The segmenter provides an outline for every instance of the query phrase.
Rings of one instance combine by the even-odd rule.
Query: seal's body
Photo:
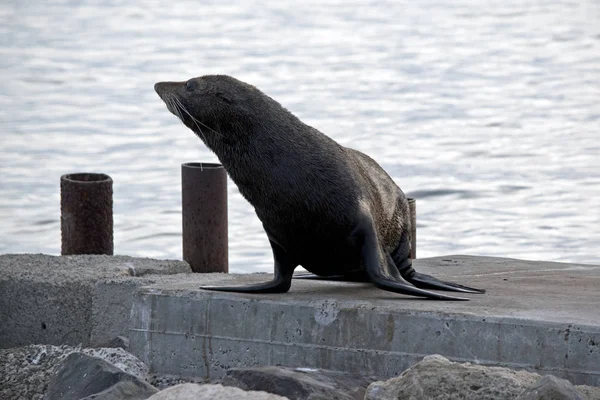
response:
[[[410,214],[407,198],[391,178],[373,159],[358,151],[342,146],[316,129],[305,124],[274,100],[251,85],[225,75],[213,75],[194,78],[184,82],[159,82],[154,88],[170,111],[181,119],[184,124],[195,132],[216,155],[242,194],[253,206],[269,238],[275,261],[275,276],[273,280],[262,284],[234,287],[203,287],[207,289],[244,292],[287,292],[290,287],[294,269],[299,265],[319,277],[336,277],[348,280],[368,280],[384,290],[436,299],[466,300],[429,291],[423,288],[479,293],[483,291],[436,279],[414,271],[410,257]]]

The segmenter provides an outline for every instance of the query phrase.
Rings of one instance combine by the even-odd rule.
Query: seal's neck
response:
[[[257,194],[257,188],[264,194],[278,191],[283,187],[293,186],[298,180],[317,179],[322,174],[318,167],[331,164],[330,154],[341,149],[340,145],[317,130],[305,124],[290,112],[277,104],[267,104],[268,111],[260,113],[253,113],[251,118],[242,120],[232,118],[222,119],[214,129],[220,133],[211,136],[205,135],[205,143],[216,155],[242,194],[252,203],[251,197]],[[263,199],[269,196],[259,196]]]

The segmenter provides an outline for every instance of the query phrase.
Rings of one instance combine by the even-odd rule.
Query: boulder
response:
[[[116,384],[111,386],[103,391],[83,398],[80,400],[144,400],[158,392],[159,390],[139,380],[132,380],[130,381],[121,381]]]
[[[373,382],[367,389],[365,400],[395,400],[400,399],[415,400],[425,398],[435,400],[465,399],[490,400],[516,399],[520,400],[547,399],[600,400],[600,387],[580,386],[574,386],[567,381],[550,375],[542,377],[538,374],[520,370],[516,370],[500,367],[490,367],[467,363],[455,363],[439,355],[431,355],[404,371],[400,376],[384,381]]]
[[[291,400],[311,400],[316,399],[343,400],[363,400],[366,389],[370,383],[376,380],[375,378],[343,373],[335,371],[301,368],[292,368],[270,366],[255,368],[230,368],[222,380],[222,384],[226,386],[234,386],[244,390],[258,390],[287,397]]]
[[[149,368],[139,359],[122,348],[106,348],[84,348],[77,351],[92,357],[96,357],[102,359],[127,373],[135,376],[142,380],[147,381],[149,380]]]
[[[578,385],[579,386],[575,386],[579,393],[581,393],[582,397],[587,400],[600,400],[600,387],[594,387],[590,386]]]
[[[546,375],[540,379],[518,397],[517,400],[585,400],[577,390],[569,381],[561,379],[551,375]]]
[[[148,367],[135,357],[122,349],[106,348],[89,348],[73,347],[65,345],[61,346],[47,345],[30,345],[16,348],[0,349],[0,399],[19,399],[38,400],[42,399],[52,378],[57,372],[65,358],[73,352],[82,352],[91,356],[102,358],[128,373],[132,374],[143,380],[147,380],[148,374]]]
[[[457,399],[498,400],[514,400],[526,388],[531,386],[539,379],[539,375],[524,371],[517,371],[500,367],[488,367],[466,363],[462,364],[452,362],[439,355],[427,356],[422,360],[403,372],[400,376],[384,381],[372,383],[367,389],[365,400],[395,400],[399,399],[416,400],[420,399],[441,400]]]
[[[167,388],[180,384],[187,383],[203,384],[214,383],[221,383],[217,380],[212,380],[208,378],[204,377],[184,377],[172,375],[164,375],[152,374],[148,381],[151,385],[155,387],[160,391]]]
[[[157,389],[135,375],[130,374],[100,358],[90,356],[80,352],[73,352],[65,359],[57,373],[50,382],[44,400],[79,400],[88,396],[95,399],[110,399],[137,400],[145,399],[155,393]],[[132,384],[124,384],[124,382],[132,382]]]
[[[191,383],[184,383],[166,389],[155,394],[148,398],[148,400],[229,400],[233,399],[240,400],[290,400],[285,397],[259,391],[244,391],[238,388],[225,386],[218,384],[206,384],[202,385]]]

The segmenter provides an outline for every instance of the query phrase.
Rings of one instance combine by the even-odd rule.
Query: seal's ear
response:
[[[216,96],[222,100],[226,103],[228,104],[232,104],[232,101],[230,97],[223,93],[217,91]]]

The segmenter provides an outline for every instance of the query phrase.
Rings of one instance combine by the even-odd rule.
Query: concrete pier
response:
[[[0,349],[32,344],[75,345],[94,346],[107,341],[118,335],[127,335],[134,292],[137,287],[158,282],[164,279],[174,279],[173,274],[188,275],[192,271],[187,263],[173,260],[158,260],[125,256],[89,255],[55,256],[40,254],[0,254]]]
[[[55,256],[22,254],[0,256],[0,348],[34,344],[98,345],[117,335],[130,335],[130,351],[147,363],[153,372],[158,374],[218,378],[230,367],[269,365],[323,368],[385,377],[396,375],[426,355],[437,353],[454,360],[531,370],[542,374],[549,373],[568,379],[574,383],[600,386],[600,266],[526,261],[501,258],[450,256],[415,260],[415,269],[437,277],[488,290],[484,295],[468,295],[470,302],[442,302],[384,292],[369,284],[295,279],[289,293],[274,295],[255,295],[211,292],[198,289],[203,284],[247,283],[268,280],[271,274],[193,274],[185,262],[114,256]]]
[[[415,267],[418,271],[432,274],[437,277],[487,289],[485,295],[468,295],[472,300],[468,302],[441,302],[399,295],[379,290],[368,284],[322,281],[294,280],[290,293],[274,295],[256,295],[210,292],[197,289],[202,284],[263,282],[271,277],[267,274],[239,275],[212,274],[190,276],[186,281],[142,287],[135,293],[130,334],[132,352],[150,365],[154,372],[188,376],[219,377],[230,367],[269,365],[322,368],[382,376],[395,376],[427,354],[440,354],[454,360],[525,369],[544,374],[549,373],[568,379],[577,384],[600,385],[600,266],[579,265],[467,256],[448,256],[417,260]]]

